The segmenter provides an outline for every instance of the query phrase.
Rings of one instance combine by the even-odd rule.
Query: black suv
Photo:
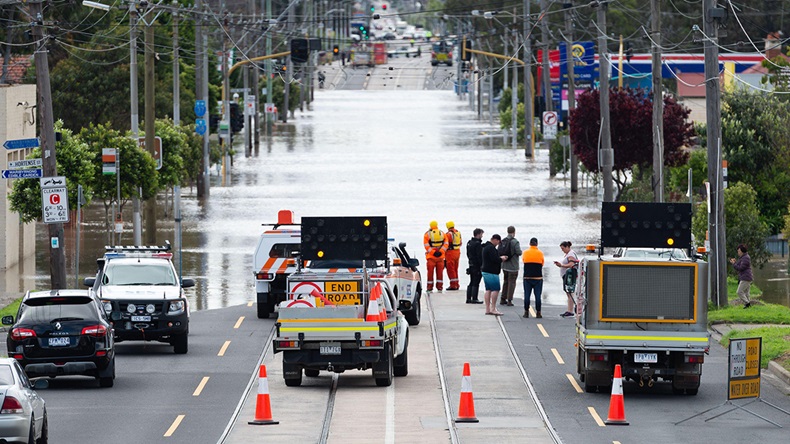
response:
[[[27,292],[20,305],[15,324],[13,315],[2,317],[2,324],[12,326],[7,336],[8,355],[18,361],[29,377],[45,376],[52,377],[67,375],[85,375],[95,377],[101,387],[112,387],[114,383],[115,369],[113,330],[98,300],[84,290],[54,290],[50,291]]]

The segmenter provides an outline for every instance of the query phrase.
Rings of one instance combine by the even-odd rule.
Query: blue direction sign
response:
[[[196,115],[196,117],[201,117],[205,115],[207,109],[206,106],[206,101],[204,100],[196,100],[195,103],[194,107],[194,111]]]
[[[195,131],[198,135],[202,135],[201,136],[205,134],[207,130],[206,120],[204,119],[196,119],[196,124]]]
[[[27,139],[6,140],[3,145],[6,149],[13,150],[19,149],[34,148],[40,146],[39,138],[30,138]]]
[[[14,179],[37,178],[42,178],[42,169],[25,169],[23,170],[2,170],[2,177],[5,179]]]

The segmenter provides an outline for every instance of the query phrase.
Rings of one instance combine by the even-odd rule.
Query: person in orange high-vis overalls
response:
[[[440,292],[443,288],[443,274],[445,258],[445,253],[448,248],[448,243],[444,232],[439,229],[437,221],[430,221],[430,229],[424,234],[424,245],[426,252],[426,257],[428,277],[427,282],[427,291],[433,291],[434,287],[434,274],[436,277],[436,287]]]
[[[449,285],[448,290],[460,290],[458,272],[460,254],[460,250],[462,243],[461,233],[456,229],[453,221],[448,221],[446,224],[448,230],[445,236],[448,247],[445,264],[449,281]]]

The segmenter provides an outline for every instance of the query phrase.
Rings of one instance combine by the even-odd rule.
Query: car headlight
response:
[[[109,301],[102,301],[103,309],[104,309],[106,313],[108,313],[112,312],[113,306],[112,308],[112,303]]]
[[[137,309],[137,307],[133,304],[128,304],[127,308],[127,312],[130,313],[134,313]]]
[[[148,304],[146,307],[146,312],[150,314],[154,313],[155,309],[155,308],[154,304]]]
[[[168,309],[168,315],[177,315],[183,313],[186,305],[184,300],[178,300],[174,301],[170,301]]]

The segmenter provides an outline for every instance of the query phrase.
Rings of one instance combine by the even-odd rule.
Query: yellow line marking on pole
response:
[[[244,316],[240,316],[240,318],[239,318],[234,326],[234,329],[238,329],[242,323],[245,318]]]
[[[252,307],[254,303],[253,301],[249,301],[247,304],[248,307]]]
[[[205,378],[204,376],[193,393],[193,396],[199,396],[207,383],[209,379],[208,375]]]
[[[225,341],[218,354],[218,356],[223,357],[227,349],[231,342],[230,340],[226,341]]]
[[[595,410],[591,405],[588,409],[591,415],[599,427],[605,427],[605,424]]]
[[[536,324],[538,329],[539,329],[544,337],[548,338],[549,336],[548,334],[542,325],[543,324],[537,323],[539,324]]]
[[[553,348],[551,350],[559,364],[563,366],[565,362],[564,361],[561,357],[557,349]]]
[[[170,427],[166,432],[163,437],[168,437],[172,436],[186,415],[182,414],[178,415]]]
[[[578,393],[583,393],[583,391],[581,387],[579,386],[574,377],[570,374],[566,374],[566,375],[569,380],[571,384],[577,392]]]

